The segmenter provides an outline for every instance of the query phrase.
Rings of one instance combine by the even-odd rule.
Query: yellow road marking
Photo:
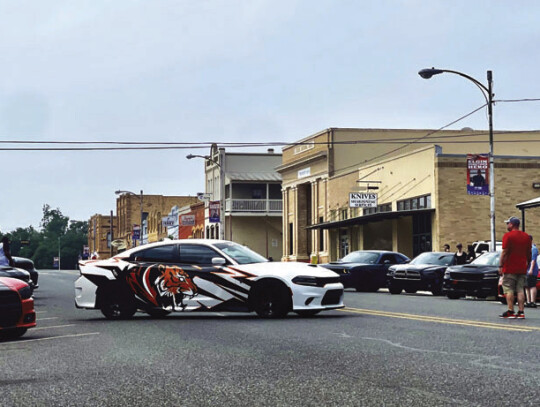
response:
[[[522,332],[531,332],[535,330],[540,330],[540,328],[527,326],[513,326],[505,324],[501,324],[469,320],[464,320],[438,317],[392,312],[375,310],[351,308],[345,308],[339,311],[347,312],[395,318],[402,319],[416,320],[421,321],[455,325],[469,326],[483,328],[506,330]]]

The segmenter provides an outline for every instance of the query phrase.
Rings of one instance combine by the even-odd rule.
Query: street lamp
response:
[[[144,218],[143,211],[143,190],[141,190],[140,193],[140,234],[139,239],[142,245],[142,240],[143,232],[142,227],[143,229],[143,216]],[[122,190],[118,190],[114,192],[117,195],[126,194],[136,196],[139,195],[135,193],[130,191]]]
[[[487,70],[487,79],[488,85],[487,87],[477,80],[468,75],[458,71],[443,69],[430,68],[421,70],[417,73],[424,79],[429,79],[433,76],[443,73],[450,73],[458,75],[467,79],[475,84],[481,91],[486,101],[488,108],[489,134],[489,161],[490,171],[489,184],[490,206],[490,224],[491,238],[490,251],[495,251],[496,244],[495,237],[495,205],[494,182],[494,158],[493,125],[493,113],[492,109],[493,103],[492,80],[492,70]]]
[[[198,158],[202,158],[206,161],[210,161],[219,167],[220,181],[220,204],[219,227],[219,237],[222,241],[225,239],[224,228],[224,203],[225,189],[224,170],[222,165],[217,161],[211,157],[207,155],[200,155],[190,154],[185,157],[188,159]],[[220,150],[220,158],[222,153]]]

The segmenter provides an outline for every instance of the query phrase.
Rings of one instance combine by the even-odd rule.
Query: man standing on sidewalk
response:
[[[501,318],[515,318],[524,319],[524,304],[525,300],[524,289],[526,282],[527,269],[531,259],[531,240],[528,234],[519,230],[520,220],[515,217],[510,217],[506,222],[508,232],[503,236],[502,247],[503,248],[500,260],[499,272],[502,276],[502,284],[503,290],[506,295],[508,310],[499,316]],[[514,312],[514,293],[517,293],[518,307],[518,311],[516,315]]]

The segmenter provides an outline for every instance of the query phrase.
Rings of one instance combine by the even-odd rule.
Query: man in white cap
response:
[[[505,294],[508,307],[507,311],[500,315],[500,318],[505,318],[524,319],[524,305],[525,301],[524,288],[526,284],[526,278],[527,270],[531,257],[531,240],[528,234],[519,230],[520,220],[514,216],[505,221],[506,223],[508,232],[503,236],[502,247],[502,252],[500,258],[499,274],[502,274],[502,287]],[[518,311],[516,315],[514,312],[514,303],[515,293],[517,293],[518,307]]]

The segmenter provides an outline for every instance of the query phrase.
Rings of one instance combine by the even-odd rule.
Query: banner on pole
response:
[[[485,154],[478,155],[472,154],[467,154],[467,194],[472,195],[489,195],[489,156]]]
[[[219,223],[220,221],[220,201],[211,201],[209,204],[209,222],[212,223]]]

